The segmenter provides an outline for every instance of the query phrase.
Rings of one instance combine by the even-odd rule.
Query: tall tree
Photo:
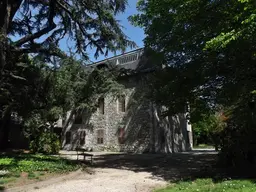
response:
[[[137,3],[140,14],[135,15],[130,18],[133,24],[141,26],[145,29],[146,36],[145,41],[145,47],[152,50],[162,58],[161,64],[167,67],[157,76],[155,85],[162,88],[157,90],[155,96],[167,105],[173,106],[175,101],[184,102],[191,97],[191,101],[199,98],[207,100],[208,103],[220,102],[226,104],[236,103],[236,101],[244,91],[248,93],[253,90],[255,69],[254,65],[252,65],[255,61],[255,34],[256,26],[255,14],[256,6],[253,0],[244,1],[242,0],[233,0],[225,1],[215,0],[211,1],[183,0],[179,1],[173,0],[164,0],[160,2],[152,0],[141,0]],[[231,90],[236,88],[236,94]],[[160,99],[165,96],[166,99]],[[246,89],[242,88],[246,85]]]
[[[50,142],[44,145],[51,145],[51,141],[50,138],[54,139],[56,137],[50,137],[55,123],[61,117],[64,122],[62,129],[64,133],[67,123],[68,125],[77,114],[78,116],[85,114],[89,117],[97,108],[98,102],[98,98],[106,94],[118,94],[122,89],[122,87],[116,80],[118,76],[118,71],[114,69],[110,70],[99,70],[95,68],[92,73],[90,70],[86,70],[81,61],[77,61],[72,58],[60,59],[59,68],[50,68],[46,65],[42,65],[37,62],[33,63],[38,67],[43,67],[40,71],[40,79],[35,82],[37,86],[34,90],[22,98],[22,100],[28,100],[26,107],[22,102],[18,103],[22,106],[18,112],[19,115],[23,118],[27,135],[29,135],[32,140],[30,145],[35,152],[41,151],[42,152],[44,148],[40,142],[40,139],[47,139],[43,137],[48,137],[48,141]],[[70,116],[67,117],[68,112],[70,112]]]
[[[1,15],[0,20],[0,90],[1,98],[5,98],[0,102],[1,122],[0,129],[7,135],[8,129],[8,123],[10,118],[11,112],[16,110],[12,108],[12,97],[7,94],[15,94],[7,90],[8,82],[12,82],[22,86],[22,81],[29,81],[29,79],[24,79],[23,74],[20,70],[16,70],[17,64],[21,62],[26,63],[20,59],[28,54],[38,57],[48,63],[56,64],[59,58],[63,58],[67,56],[60,46],[60,42],[64,37],[73,44],[72,51],[81,55],[86,59],[88,48],[95,48],[95,58],[102,54],[108,54],[109,50],[113,52],[119,50],[124,51],[127,46],[135,46],[122,31],[120,23],[114,18],[117,14],[122,13],[125,9],[127,4],[126,0],[32,0],[2,0],[0,3],[0,11]],[[25,65],[30,68],[31,65]],[[17,87],[14,84],[13,88]],[[17,96],[11,95],[15,98]]]
[[[197,101],[203,101],[210,106],[217,104],[229,108],[228,131],[225,132],[226,136],[223,141],[223,149],[232,153],[241,155],[248,154],[250,144],[253,140],[252,135],[255,135],[255,126],[252,120],[252,110],[248,110],[248,102],[252,99],[250,95],[256,86],[256,69],[255,65],[256,39],[256,5],[254,0],[230,0],[226,1],[216,0],[209,1],[205,0],[200,1],[196,0],[164,0],[160,1],[148,0],[140,0],[138,3],[138,9],[140,13],[130,18],[133,24],[142,26],[145,30],[146,35],[145,42],[146,47],[161,56],[162,60],[160,64],[166,66],[154,79],[152,96],[154,100],[169,107],[168,113],[177,112],[181,111],[184,104],[188,100],[193,107],[197,107]]]

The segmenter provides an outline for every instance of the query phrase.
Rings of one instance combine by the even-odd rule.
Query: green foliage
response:
[[[112,0],[102,1],[94,0],[89,2],[73,0],[66,1],[62,0],[36,1],[38,0],[19,0],[15,1],[9,1],[0,4],[0,9],[2,12],[3,16],[0,22],[0,107],[0,128],[3,132],[4,138],[0,139],[1,143],[0,147],[6,147],[8,142],[9,124],[12,113],[16,113],[26,121],[35,116],[39,117],[44,125],[46,122],[51,124],[68,110],[76,110],[82,107],[83,109],[91,105],[92,95],[98,92],[103,92],[114,87],[107,87],[114,81],[105,81],[107,82],[100,88],[94,86],[100,85],[95,78],[90,80],[89,75],[85,75],[85,71],[82,62],[78,62],[73,59],[74,54],[79,54],[83,60],[88,62],[87,49],[94,49],[96,58],[101,54],[107,55],[109,51],[113,52],[118,51],[123,51],[128,47],[134,47],[135,43],[129,40],[123,32],[119,23],[116,19],[116,15],[123,12],[127,5],[127,0]],[[72,53],[66,53],[61,50],[60,42],[65,36],[72,45]],[[105,90],[101,90],[104,85],[107,85]],[[33,59],[30,59],[28,55],[33,55]]]
[[[51,132],[44,132],[40,134],[37,134],[36,137],[30,142],[30,146],[29,147],[31,152],[34,153],[36,152],[48,154],[57,154],[59,151],[61,146],[60,143],[59,139],[57,135]]]
[[[33,94],[35,95],[33,98],[27,95],[30,100],[30,110],[26,113],[18,113],[23,117],[26,135],[31,140],[30,149],[34,152],[54,153],[58,152],[60,146],[57,136],[52,133],[52,130],[55,125],[55,123],[60,117],[65,118],[68,111],[72,111],[72,113],[76,113],[85,111],[89,114],[96,110],[98,103],[98,98],[110,93],[117,95],[123,88],[116,80],[118,76],[118,72],[114,69],[108,70],[100,70],[96,69],[88,72],[82,63],[71,58],[69,58],[60,61],[58,69],[50,68],[46,66],[41,72],[41,78],[37,88]]]
[[[28,154],[14,154],[10,155],[3,155],[0,159],[0,170],[4,170],[9,172],[9,174],[4,176],[4,178],[9,179],[7,178],[13,179],[14,177],[18,178],[22,172],[25,172],[30,174],[34,174],[43,175],[47,173],[63,173],[76,170],[80,168],[82,166],[78,164],[58,157],[57,157],[42,155],[36,154],[38,155]]]
[[[222,162],[228,165],[241,166],[245,166],[248,161],[253,164],[255,162],[254,158],[256,153],[255,148],[256,145],[254,136],[256,133],[255,124],[255,108],[249,109],[248,104],[251,98],[247,94],[247,97],[241,98],[237,103],[231,110],[231,112],[227,121],[227,126],[224,130],[222,134],[221,147],[221,158]]]
[[[6,154],[1,156],[0,161],[0,170],[8,171],[9,174],[1,175],[0,180],[0,186],[4,188],[12,185],[20,182],[18,181],[22,180],[23,184],[26,179],[40,179],[44,175],[51,175],[52,173],[56,174],[60,174],[76,170],[82,167],[82,165],[57,157],[41,155],[37,154],[38,155],[28,154]]]
[[[235,0],[229,1],[228,3],[216,0],[212,1],[182,0],[183,1],[165,0],[159,2],[151,0],[141,0],[138,5],[139,14],[129,18],[134,23],[143,26],[146,34],[145,43],[146,48],[152,50],[163,59],[159,59],[159,65],[164,65],[165,69],[157,74],[153,89],[153,99],[169,106],[169,110],[181,111],[185,101],[192,103],[199,98],[212,105],[218,104],[222,106],[235,104],[237,99],[244,94],[247,94],[253,89],[254,81],[253,75],[255,71],[254,64],[255,60],[254,55],[256,48],[254,43],[255,39],[254,27],[253,20],[248,27],[252,30],[245,30],[241,36],[243,38],[234,38],[232,34],[236,34],[237,29],[245,29],[243,22],[254,13],[255,7],[254,1],[243,2]],[[217,41],[223,43],[215,48],[210,46],[210,41]],[[204,26],[207,22],[207,27]]]
[[[201,120],[196,122],[192,124],[195,144],[213,144],[217,146],[220,145],[220,135],[224,129],[225,127],[225,122],[222,120],[220,115],[218,114],[211,114],[209,115],[204,115],[201,119]]]
[[[229,192],[238,192],[236,191],[247,192],[253,191],[256,189],[256,185],[254,181],[246,180],[229,180],[216,183],[213,182],[212,179],[198,179],[194,181],[192,181],[180,182],[176,184],[170,186],[165,189],[157,190],[157,192],[175,192],[179,191],[190,192],[196,192],[200,191],[201,192],[209,192],[207,191],[216,192],[224,192],[222,191]]]
[[[138,6],[139,14],[129,17],[132,23],[143,27],[146,33],[145,44],[146,48],[159,57],[159,65],[165,67],[155,74],[155,78],[152,81],[152,90],[151,98],[156,102],[167,107],[166,115],[180,112],[184,112],[184,106],[187,101],[191,104],[191,110],[196,109],[197,119],[191,123],[202,122],[196,125],[196,131],[204,130],[208,130],[204,117],[200,114],[205,114],[205,107],[198,103],[199,101],[209,107],[211,111],[218,111],[218,106],[228,109],[229,117],[227,121],[227,126],[220,135],[221,139],[221,146],[224,156],[231,161],[237,159],[236,164],[242,159],[245,159],[256,154],[254,149],[252,135],[255,135],[255,123],[251,120],[252,116],[255,112],[248,108],[248,104],[251,100],[250,95],[256,86],[256,81],[255,77],[256,71],[255,63],[256,59],[255,55],[256,51],[256,38],[255,34],[256,26],[255,14],[256,6],[255,1],[251,0],[235,0],[225,1],[215,0],[211,1],[185,0],[164,0],[160,1],[148,0],[140,0]]]
[[[127,0],[115,0],[99,1],[95,0],[88,2],[73,0],[66,1],[58,0],[44,2],[44,1],[17,0],[6,4],[1,4],[0,9],[4,10],[7,5],[10,9],[10,14],[4,13],[4,18],[7,18],[6,21],[1,23],[3,28],[0,32],[3,36],[3,40],[9,35],[16,36],[15,41],[8,40],[10,51],[18,53],[32,53],[39,54],[41,58],[47,59],[48,61],[52,61],[49,56],[65,57],[67,55],[60,48],[59,44],[61,39],[65,37],[74,44],[73,50],[88,59],[87,50],[89,48],[95,48],[95,57],[97,57],[101,54],[108,54],[109,51],[114,51],[119,50],[124,51],[127,46],[134,46],[134,43],[129,40],[123,32],[119,23],[115,18],[116,15],[123,12],[127,5]],[[33,41],[43,36],[46,36],[39,42]]]

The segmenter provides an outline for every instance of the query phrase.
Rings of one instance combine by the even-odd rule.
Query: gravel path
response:
[[[96,168],[94,174],[90,175],[86,174],[80,175],[78,178],[61,182],[62,183],[57,183],[41,189],[34,189],[31,191],[40,192],[149,192],[156,188],[165,186],[168,183],[158,178],[153,178],[151,174],[147,172],[142,172],[136,173],[132,171],[116,169],[111,169],[105,168],[102,169]]]
[[[215,161],[217,156],[216,152],[206,150],[202,151],[199,150],[191,152],[166,155],[162,154],[145,154],[141,155],[123,154],[95,154],[95,165],[92,169],[91,175],[86,172],[80,172],[67,175],[60,179],[58,178],[54,178],[47,181],[36,183],[30,187],[26,186],[14,191],[30,192],[151,192],[156,188],[161,188],[167,185],[169,181],[176,181],[181,179],[197,177],[203,175],[208,178],[212,176],[203,174],[211,174],[212,171],[209,171],[209,167]],[[65,156],[70,159],[76,159],[74,155],[67,153]],[[13,191],[12,189],[6,191]]]

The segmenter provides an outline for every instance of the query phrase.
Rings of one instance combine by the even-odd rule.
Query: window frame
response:
[[[124,144],[125,142],[125,128],[123,127],[121,128],[119,128],[119,132],[118,139],[119,144]]]
[[[79,125],[83,124],[83,116],[82,112],[76,112],[78,113],[74,114],[74,123],[72,124],[76,124]]]
[[[72,135],[71,131],[67,131],[65,134],[65,142],[66,146],[67,144],[71,144],[72,136]],[[68,136],[69,134],[69,138]],[[70,139],[67,139],[68,138]],[[68,141],[70,142],[67,142]]]
[[[86,133],[86,131],[84,130],[80,130],[79,133],[79,144],[80,146],[85,145]],[[83,142],[81,145],[82,134],[84,134],[83,137]]]
[[[100,114],[104,115],[105,113],[105,99],[106,98],[102,97],[98,99],[98,108],[99,114]]]
[[[126,97],[123,93],[123,95],[119,95],[118,98],[118,112],[122,112],[122,113],[126,112]]]
[[[98,131],[97,129],[97,144],[101,145],[104,144],[105,131],[103,129],[99,129]]]

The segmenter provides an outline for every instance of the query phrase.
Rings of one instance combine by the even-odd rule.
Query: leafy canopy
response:
[[[158,63],[166,67],[156,74],[152,86],[152,92],[151,96],[153,100],[168,107],[167,114],[170,114],[184,111],[183,107],[186,101],[190,102],[192,110],[199,111],[203,114],[205,113],[205,106],[210,107],[210,111],[220,105],[228,115],[227,125],[221,135],[221,148],[228,165],[236,165],[239,163],[244,166],[243,160],[248,160],[255,163],[255,147],[254,136],[256,131],[255,126],[255,113],[256,63],[256,4],[254,0],[178,0],[163,0],[159,1],[151,0],[140,0],[138,3],[138,9],[140,13],[131,17],[130,20],[136,25],[142,26],[145,30],[146,35],[145,42],[145,46],[161,58]],[[206,126],[201,124],[199,129],[205,130]],[[198,105],[198,103],[204,103],[204,105]],[[204,119],[200,116],[199,121]]]
[[[131,22],[135,25],[139,25],[145,29],[146,37],[144,41],[146,49],[150,49],[161,58],[158,63],[166,67],[156,76],[154,86],[153,98],[169,107],[170,109],[177,108],[176,112],[181,110],[187,100],[192,104],[199,100],[207,102],[209,106],[220,105],[225,105],[229,106],[235,103],[255,89],[255,80],[254,75],[256,71],[255,64],[255,37],[256,24],[255,15],[256,5],[253,0],[233,0],[225,1],[217,0],[209,1],[205,0],[201,1],[195,0],[164,0],[160,1],[148,0],[140,0],[138,3],[139,14],[130,17]]]

